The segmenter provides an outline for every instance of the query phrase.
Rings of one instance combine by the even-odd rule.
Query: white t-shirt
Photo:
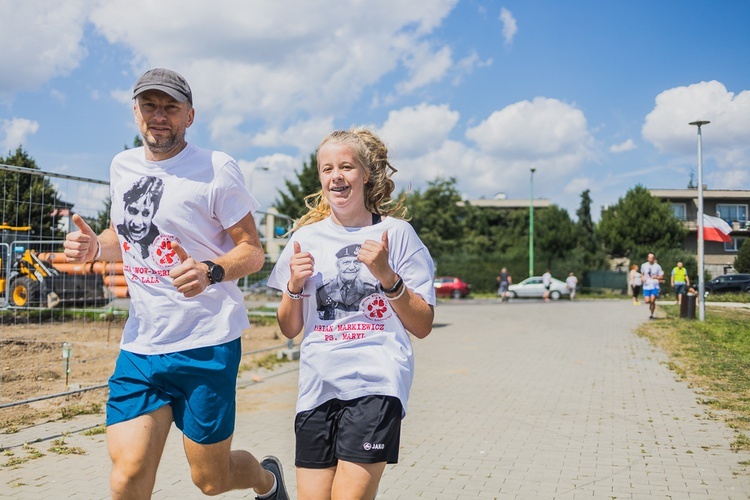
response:
[[[551,281],[552,277],[550,273],[545,272],[542,276],[543,285],[546,287],[551,285]]]
[[[577,286],[578,280],[575,276],[568,276],[566,279],[566,286],[567,286],[569,290],[575,290]]]
[[[303,252],[310,252],[315,260],[314,275],[306,280],[303,291],[303,308],[304,328],[301,351],[297,412],[313,409],[332,399],[349,400],[368,395],[382,395],[398,397],[402,403],[404,416],[413,378],[414,360],[410,337],[383,294],[377,287],[377,282],[365,265],[355,260],[358,247],[367,240],[381,241],[383,232],[387,231],[389,239],[389,264],[409,288],[431,305],[435,304],[433,280],[433,262],[429,252],[408,222],[388,216],[377,224],[361,228],[348,228],[335,224],[330,218],[302,227],[292,235],[268,279],[269,286],[284,291],[290,278],[289,263],[295,241],[299,242]]]
[[[646,262],[641,267],[641,271],[643,282],[643,290],[650,290],[659,289],[659,278],[664,275],[661,267],[658,263],[652,264]]]
[[[123,350],[141,354],[159,354],[222,344],[238,338],[249,324],[242,294],[234,281],[227,281],[209,286],[204,292],[193,298],[187,298],[176,290],[169,275],[170,269],[181,262],[171,248],[171,241],[178,241],[193,259],[200,261],[212,260],[234,248],[234,242],[225,230],[258,208],[259,204],[246,189],[242,175],[235,161],[227,155],[189,145],[173,158],[156,162],[146,160],[143,147],[120,152],[113,160],[110,171],[111,219],[119,239],[131,301],[129,317],[124,328],[121,344]]]

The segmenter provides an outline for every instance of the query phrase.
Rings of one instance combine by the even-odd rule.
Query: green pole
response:
[[[530,168],[530,206],[529,229],[529,277],[534,276],[534,213],[533,190],[533,175],[535,171],[535,168]]]

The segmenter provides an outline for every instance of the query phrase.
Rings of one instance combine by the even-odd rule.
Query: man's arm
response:
[[[226,230],[235,244],[234,248],[225,254],[214,258],[213,262],[222,266],[225,271],[225,280],[235,280],[260,270],[264,262],[264,251],[260,242],[252,213],[250,212],[236,224]],[[174,242],[172,246],[182,263],[169,271],[176,289],[187,297],[193,297],[203,292],[210,284],[208,277],[208,265],[192,258],[186,249]]]

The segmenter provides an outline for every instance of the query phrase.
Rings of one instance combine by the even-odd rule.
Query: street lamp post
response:
[[[698,272],[699,288],[698,293],[699,315],[699,321],[705,321],[705,306],[704,265],[704,233],[703,210],[703,191],[702,168],[702,137],[701,126],[711,123],[709,121],[699,120],[688,124],[697,126],[698,138],[698,199],[697,232],[698,266]]]
[[[536,169],[531,167],[530,172],[530,205],[529,228],[529,277],[534,276],[534,208],[533,185],[533,175]]]

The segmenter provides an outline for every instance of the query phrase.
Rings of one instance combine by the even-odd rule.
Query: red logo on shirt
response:
[[[149,248],[151,257],[156,264],[163,269],[167,269],[179,264],[180,264],[180,260],[176,253],[172,248],[172,242],[175,241],[180,242],[175,236],[167,234],[160,234]]]
[[[391,317],[392,311],[386,298],[381,295],[376,293],[365,298],[361,301],[360,308],[364,315],[369,319],[375,321],[384,321]]]

